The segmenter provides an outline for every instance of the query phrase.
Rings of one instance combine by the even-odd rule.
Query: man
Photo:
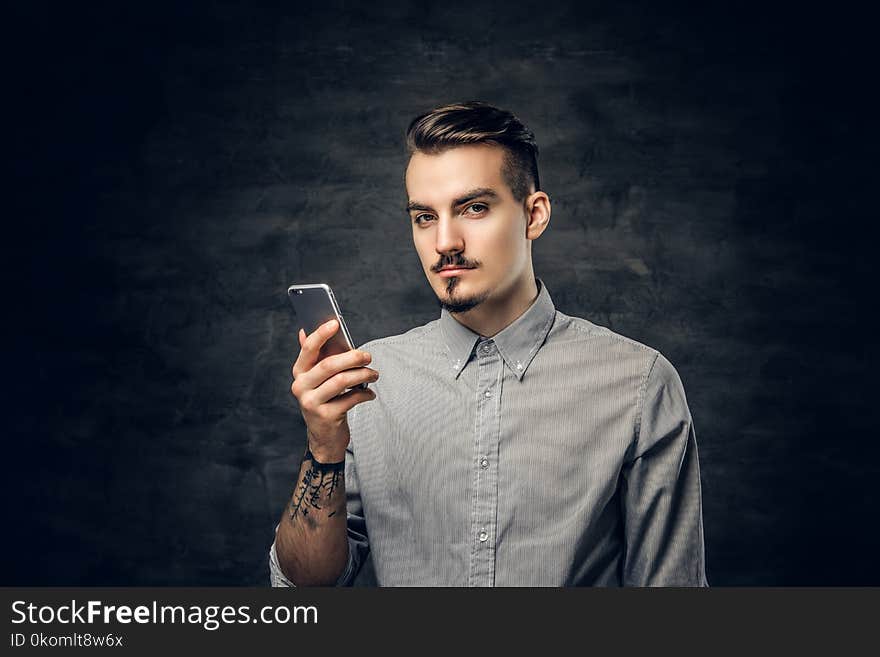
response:
[[[369,342],[360,349],[318,360],[319,347],[339,328],[333,321],[307,336],[300,331],[301,352],[293,367],[293,389],[308,429],[308,446],[291,503],[282,516],[270,553],[271,582],[277,586],[351,584],[370,551],[379,585],[477,586],[648,585],[706,586],[699,468],[693,423],[677,371],[658,351],[580,318],[556,311],[546,285],[532,273],[531,245],[547,227],[551,212],[550,198],[540,190],[534,136],[514,115],[481,102],[443,106],[414,119],[406,135],[410,156],[405,178],[413,237],[426,277],[441,305],[440,318],[402,334]],[[346,390],[366,381],[370,388]]]

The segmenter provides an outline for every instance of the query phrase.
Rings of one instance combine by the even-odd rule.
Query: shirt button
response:
[[[488,458],[485,457],[481,458],[480,463],[481,468],[485,469],[489,467],[489,463]]]
[[[484,343],[481,347],[481,352],[484,354],[488,354],[491,350],[491,345],[488,343]]]
[[[481,530],[478,536],[480,541],[483,542],[487,541],[488,537],[488,532],[484,530]]]
[[[491,391],[487,390],[486,390],[484,394],[486,398],[491,397]]]
[[[523,365],[522,362],[518,361],[517,360],[516,367],[518,370],[522,370],[523,369]]]

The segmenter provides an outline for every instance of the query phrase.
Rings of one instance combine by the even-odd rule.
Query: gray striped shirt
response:
[[[521,316],[490,339],[479,336],[442,309],[440,318],[401,334],[363,344],[381,378],[372,384],[377,399],[355,406],[348,414],[351,436],[345,470],[350,555],[338,584],[350,585],[370,552],[379,586],[706,586],[700,478],[694,427],[680,378],[671,363],[656,350],[585,320],[557,312],[545,284],[538,278],[539,296]],[[270,573],[273,586],[292,586],[278,566],[273,543],[270,552]]]

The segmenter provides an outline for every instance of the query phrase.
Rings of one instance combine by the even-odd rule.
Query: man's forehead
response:
[[[417,152],[412,155],[406,169],[405,182],[410,201],[418,201],[427,199],[448,201],[477,188],[493,189],[500,195],[504,195],[506,188],[501,171],[504,153],[503,149],[489,145],[478,144],[451,148],[436,154]]]

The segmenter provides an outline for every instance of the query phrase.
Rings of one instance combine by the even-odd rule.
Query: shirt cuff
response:
[[[296,585],[285,576],[278,563],[274,539],[269,552],[270,582],[272,587],[296,587]]]
[[[335,584],[336,587],[345,586],[351,586],[354,575],[355,565],[353,555],[354,549],[349,539],[348,544],[348,556],[346,566]]]

